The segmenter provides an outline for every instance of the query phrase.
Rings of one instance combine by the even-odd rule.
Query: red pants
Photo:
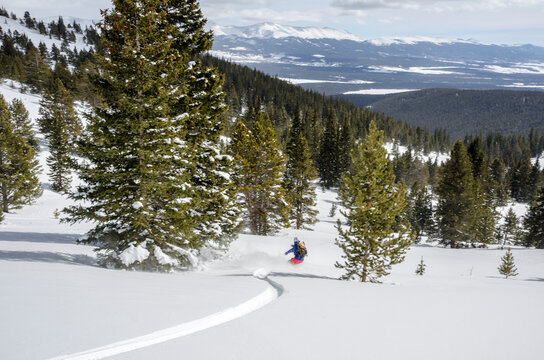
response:
[[[300,264],[304,261],[303,260],[299,260],[295,258],[293,258],[289,260],[290,263],[295,264]]]

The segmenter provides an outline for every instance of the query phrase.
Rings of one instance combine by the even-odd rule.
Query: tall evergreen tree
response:
[[[348,117],[344,117],[338,136],[339,136],[338,143],[338,170],[340,174],[348,171],[351,165],[351,152],[353,148],[354,144],[354,140],[352,134],[350,121]]]
[[[496,233],[496,223],[497,213],[490,194],[485,190],[481,184],[481,180],[477,179],[473,185],[473,204],[470,223],[469,226],[469,238],[471,242],[476,243],[489,244],[494,241]]]
[[[73,99],[60,80],[56,78],[54,89],[44,95],[40,103],[40,117],[38,120],[41,130],[47,140],[49,145],[50,155],[47,160],[50,170],[48,174],[50,176],[52,189],[59,192],[65,192],[70,189],[71,179],[71,171],[73,167],[73,161],[70,155],[75,137],[80,133],[81,127],[79,120],[76,115],[73,105]]]
[[[522,231],[520,226],[518,217],[517,217],[512,208],[510,208],[505,216],[503,224],[499,227],[499,243],[501,246],[514,245],[520,245],[521,241]]]
[[[405,206],[405,191],[402,184],[396,184],[394,175],[383,144],[383,131],[378,131],[375,124],[371,121],[369,133],[363,142],[359,143],[353,153],[353,168],[347,173],[342,176],[342,183],[339,193],[340,200],[345,210],[340,212],[346,217],[348,226],[344,228],[338,220],[337,227],[340,237],[336,241],[337,245],[344,251],[343,263],[337,262],[336,266],[346,271],[341,279],[359,279],[364,282],[377,282],[379,278],[389,273],[392,265],[403,261],[405,253],[410,244],[413,237],[408,222],[403,219],[401,215]]]
[[[532,166],[529,155],[525,154],[517,163],[511,170],[512,171],[510,187],[511,189],[511,195],[516,201],[521,202],[526,202],[530,201],[529,196],[530,191],[528,185]]]
[[[183,138],[189,148],[184,159],[192,165],[186,168],[190,185],[192,190],[190,206],[196,226],[194,231],[198,236],[201,243],[214,248],[225,249],[238,232],[241,224],[240,211],[236,200],[237,189],[231,178],[232,158],[221,152],[220,136],[224,128],[221,116],[227,108],[224,102],[225,95],[222,88],[224,77],[218,73],[216,69],[202,64],[201,54],[212,49],[213,33],[205,29],[206,21],[196,1],[186,0],[169,0],[164,9],[168,23],[182,29],[173,39],[172,49],[177,51],[186,63],[186,67],[179,80],[184,79],[184,92],[171,107],[171,116],[184,116],[184,127]]]
[[[495,206],[501,206],[505,205],[508,196],[506,188],[505,170],[504,162],[498,158],[493,160],[490,171],[489,178],[490,185],[489,186],[491,194],[495,202]]]
[[[473,197],[473,179],[471,163],[463,143],[460,139],[455,144],[451,152],[450,159],[442,166],[440,178],[436,190],[438,197],[437,216],[441,239],[442,243],[452,247],[456,247],[457,242],[469,239],[469,227],[472,215]]]
[[[2,95],[0,95],[0,200],[2,207],[2,212],[9,212],[10,209],[17,209],[24,205],[32,203],[36,199],[42,194],[42,189],[38,179],[39,165],[34,150],[28,140],[18,129],[18,124],[15,123],[10,110]]]
[[[15,131],[19,134],[24,137],[26,141],[33,149],[36,154],[39,150],[39,144],[36,138],[29,118],[29,114],[22,101],[18,99],[13,99],[9,105],[9,109],[11,112]]]
[[[285,159],[280,150],[276,135],[268,116],[259,111],[254,111],[254,119],[251,129],[247,128],[242,121],[238,121],[235,127],[229,149],[234,159],[234,179],[241,195],[240,202],[245,211],[245,217],[250,229],[253,234],[264,235],[274,233],[282,227],[288,226],[288,214],[289,208],[285,199],[285,191],[282,185],[282,175],[285,169]]]
[[[526,231],[525,236],[525,241],[526,246],[534,246],[538,248],[544,248],[544,186],[539,191],[535,200],[531,204],[528,211],[525,216],[523,221],[524,227]]]
[[[324,131],[321,139],[319,157],[318,156],[317,166],[319,173],[321,184],[327,188],[338,186],[341,177],[339,163],[338,125],[332,109],[329,109],[329,113],[325,121]]]
[[[220,228],[224,225],[227,234],[236,224],[236,214],[226,214],[225,224],[214,221],[224,211],[216,208],[221,202],[217,200],[226,184],[223,203],[227,212],[232,209],[228,186],[230,177],[224,171],[230,160],[216,152],[214,138],[219,134],[206,132],[218,125],[215,118],[221,109],[211,111],[212,107],[221,107],[221,93],[207,94],[210,86],[216,90],[215,72],[201,69],[195,57],[202,51],[200,41],[208,45],[212,35],[202,28],[204,21],[195,1],[135,0],[113,0],[113,10],[103,12],[102,39],[107,56],[102,58],[100,75],[94,82],[104,101],[103,105],[96,107],[89,121],[88,130],[78,143],[78,151],[86,160],[78,165],[79,176],[85,182],[71,197],[87,204],[68,208],[69,221],[93,220],[97,223],[84,242],[96,243],[106,253],[101,259],[104,264],[140,269],[186,269],[196,264],[197,256],[205,241],[203,234],[210,235],[215,243],[222,236]],[[205,184],[198,172],[203,165],[212,159],[196,161],[198,151],[204,149],[204,156],[212,155],[221,165],[214,169],[212,195],[201,195]],[[136,252],[141,255],[138,259],[130,255]],[[201,133],[200,122],[205,130]]]
[[[437,234],[436,224],[434,218],[434,211],[432,201],[432,192],[427,187],[423,186],[417,181],[412,188],[409,196],[410,202],[409,208],[410,213],[409,218],[412,228],[416,234],[416,240],[420,241],[422,236],[426,235],[430,238],[433,238]]]
[[[318,212],[315,208],[316,203],[316,199],[315,187],[310,182],[317,177],[317,172],[314,167],[311,158],[311,154],[305,137],[302,131],[302,126],[299,115],[298,109],[290,130],[290,139],[287,145],[287,163],[283,182],[283,186],[286,191],[286,199],[291,208],[289,216],[292,224],[296,229],[308,228],[307,225],[314,224],[317,220],[316,216]]]

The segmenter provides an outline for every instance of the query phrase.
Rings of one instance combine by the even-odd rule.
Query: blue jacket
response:
[[[297,251],[298,245],[300,241],[295,241],[291,249],[286,252],[285,254],[292,253],[296,255]],[[302,261],[304,260],[304,257],[299,257],[295,256],[295,259]]]

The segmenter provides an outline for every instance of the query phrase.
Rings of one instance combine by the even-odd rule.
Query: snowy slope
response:
[[[38,30],[28,28],[19,22],[19,20],[14,20],[10,18],[0,17],[0,26],[5,33],[9,30],[14,34],[16,30],[20,34],[25,34],[37,48],[40,42],[42,42],[46,45],[50,51],[54,43],[59,50],[61,47],[62,41],[53,36],[52,38],[40,34]],[[83,34],[76,34],[76,43],[69,43],[70,50],[76,47],[78,51],[85,50],[89,50],[90,46],[83,41]],[[66,25],[71,24],[75,21],[81,25],[84,31],[86,26],[92,26],[95,21],[69,17],[63,17],[63,20]],[[52,21],[58,21],[58,17],[51,17],[43,20],[46,25]],[[36,19],[39,21],[43,19]]]
[[[544,350],[539,334],[544,315],[540,300],[544,298],[544,250],[513,249],[520,276],[507,280],[500,278],[497,269],[504,251],[484,249],[456,250],[413,245],[404,263],[397,265],[382,284],[365,284],[335,280],[342,274],[333,264],[341,258],[341,252],[334,244],[336,218],[327,217],[331,205],[336,199],[336,192],[318,190],[319,221],[313,231],[284,230],[276,236],[241,235],[224,259],[206,263],[198,272],[162,274],[112,270],[96,267],[92,246],[75,245],[76,238],[90,227],[87,223],[72,227],[58,222],[53,213],[67,204],[67,199],[46,189],[43,196],[36,204],[7,215],[0,228],[0,359],[98,359],[191,359],[362,359],[540,359]],[[300,267],[289,264],[285,254],[295,235],[305,241],[310,251],[307,260]],[[30,108],[31,114],[37,114],[38,97],[18,94]],[[413,273],[422,256],[428,271],[421,278]],[[16,91],[4,84],[0,89],[4,96],[17,96]],[[47,147],[43,147],[42,157],[47,155]]]

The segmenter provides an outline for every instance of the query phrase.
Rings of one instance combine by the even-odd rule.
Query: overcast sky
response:
[[[425,36],[470,39],[499,44],[522,44],[529,43],[544,46],[544,0],[304,0],[201,0],[200,4],[205,16],[210,20],[221,25],[246,25],[264,22],[271,22],[295,26],[309,26],[328,27],[346,30],[363,39],[370,39],[387,36]],[[92,19],[100,19],[99,9],[112,6],[110,0],[0,0],[0,4],[8,10],[21,16],[28,9],[34,17],[44,17],[61,15]]]

